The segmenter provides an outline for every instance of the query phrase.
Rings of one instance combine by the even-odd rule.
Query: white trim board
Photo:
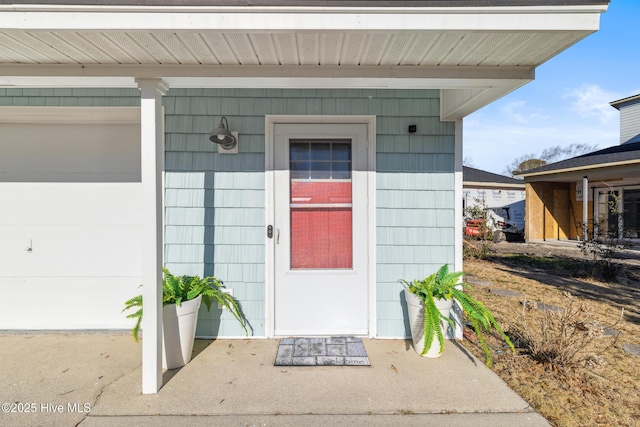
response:
[[[363,30],[376,31],[425,30],[510,31],[532,31],[536,30],[553,31],[597,31],[599,26],[599,15],[607,10],[607,5],[581,6],[562,6],[490,8],[486,7],[452,8],[400,8],[389,14],[390,9],[326,8],[323,14],[314,9],[292,8],[273,8],[267,12],[249,8],[187,9],[163,8],[159,11],[148,8],[136,9],[112,6],[105,10],[98,10],[74,5],[69,9],[48,6],[48,10],[28,9],[23,6],[17,11],[15,5],[10,5],[11,10],[0,9],[0,28],[31,30],[127,30],[131,31],[156,30],[185,30],[194,31],[215,29],[219,31],[247,30],[260,31],[292,31]]]

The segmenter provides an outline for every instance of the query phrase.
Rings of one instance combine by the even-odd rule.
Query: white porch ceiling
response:
[[[508,32],[500,33],[485,32],[437,31],[421,32],[400,30],[396,32],[264,33],[202,31],[195,32],[155,31],[28,31],[0,30],[0,62],[4,64],[48,64],[209,65],[352,66],[455,66],[534,67],[548,59],[551,55],[564,49],[586,36],[583,32],[525,33]]]
[[[19,7],[0,7],[0,86],[135,86],[135,78],[163,78],[170,87],[328,87],[381,88],[434,88],[443,90],[443,120],[462,117],[533,79],[536,67],[598,29],[600,14],[607,6],[471,8],[319,9],[194,8],[146,8],[25,6]]]

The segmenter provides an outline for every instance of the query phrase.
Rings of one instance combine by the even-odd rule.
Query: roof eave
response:
[[[149,30],[187,30],[194,31],[214,28],[218,31],[279,31],[302,30],[327,31],[345,30],[360,31],[408,30],[489,31],[566,31],[593,32],[599,30],[599,16],[608,9],[608,5],[562,5],[494,7],[486,6],[464,7],[304,7],[296,6],[274,7],[238,6],[179,6],[33,5],[0,4],[0,28],[7,30]],[[514,19],[521,15],[527,15],[528,19]],[[450,15],[457,15],[453,21]]]
[[[503,188],[524,189],[525,185],[524,181],[520,184],[501,183],[495,182],[496,183],[485,182],[463,181],[463,186],[474,187],[487,187],[496,188],[498,187]]]
[[[635,159],[631,160],[628,160],[616,162],[611,162],[601,163],[590,165],[580,166],[569,168],[556,169],[552,170],[528,173],[513,174],[524,178],[545,176],[546,175],[555,175],[564,173],[584,171],[603,168],[621,166],[631,165],[636,164],[640,164],[640,159]]]
[[[614,101],[610,102],[610,105],[615,108],[619,110],[622,103],[623,104],[631,101],[640,100],[640,94],[632,96],[628,97]]]

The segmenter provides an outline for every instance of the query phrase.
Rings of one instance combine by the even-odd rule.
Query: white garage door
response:
[[[140,137],[139,112],[137,108],[109,110],[110,120],[105,120],[105,108],[73,109],[74,113],[54,120],[48,113],[58,114],[62,109],[29,109],[35,112],[30,116],[19,108],[15,108],[17,118],[14,123],[4,115],[0,128],[0,257],[2,264],[0,271],[0,329],[80,329],[125,328],[132,323],[121,314],[124,300],[137,292],[141,279],[140,218]]]

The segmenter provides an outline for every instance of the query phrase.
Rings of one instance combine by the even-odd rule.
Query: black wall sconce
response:
[[[415,125],[409,125],[408,130],[409,133],[415,133],[417,130],[417,126]]]
[[[237,142],[238,144],[237,136],[229,130],[229,126],[226,117],[222,116],[219,126],[211,131],[211,136],[210,134],[209,140],[217,144],[224,150],[229,151],[235,148],[237,153]]]

